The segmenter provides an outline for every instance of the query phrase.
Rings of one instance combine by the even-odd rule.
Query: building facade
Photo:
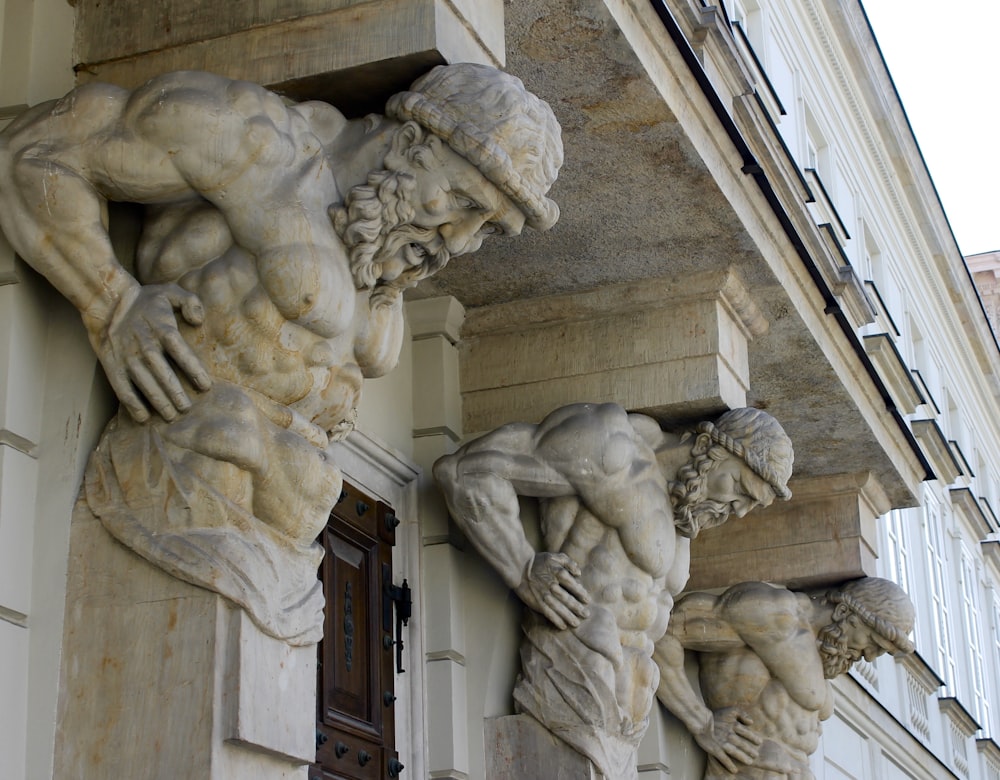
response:
[[[785,426],[796,450],[792,500],[703,533],[693,544],[689,590],[718,591],[746,579],[817,590],[865,574],[901,584],[916,605],[915,655],[861,663],[834,683],[835,706],[810,765],[817,778],[1000,778],[1000,352],[987,315],[996,309],[987,255],[963,261],[862,7],[856,0],[728,0],[713,6],[697,0],[306,0],[238,6],[182,0],[106,4],[92,0],[0,0],[0,123],[83,82],[106,81],[132,88],[167,70],[202,69],[268,86],[296,100],[325,99],[355,117],[373,110],[436,63],[470,61],[503,67],[550,104],[562,128],[565,163],[550,194],[563,213],[552,231],[493,241],[410,291],[400,363],[388,376],[366,382],[355,433],[332,450],[353,500],[398,520],[373,588],[407,582],[413,602],[407,626],[383,625],[395,661],[381,677],[391,715],[376,718],[391,740],[377,770],[397,759],[405,776],[461,780],[487,778],[493,720],[512,713],[520,636],[521,605],[457,530],[430,475],[434,462],[470,438],[513,421],[536,422],[555,407],[576,402],[614,402],[673,427],[746,405],[766,409]],[[134,632],[115,641],[147,643],[153,654],[137,679],[111,669],[81,688],[67,687],[67,669],[108,638],[101,624],[82,624],[77,609],[124,609],[96,562],[94,529],[70,523],[87,460],[116,404],[74,310],[0,238],[0,775],[10,778],[172,776],[163,758],[192,722],[210,754],[225,741],[230,769],[251,777],[306,777],[301,736],[258,735],[249,725],[232,733],[181,698],[157,724],[157,701],[138,702],[137,688],[178,685],[163,669],[206,668],[183,679],[194,689],[224,678],[227,661],[185,654],[211,634],[224,657],[229,628],[190,628],[168,647],[183,662],[166,663],[160,626],[134,601]],[[640,778],[701,778],[705,759],[677,719],[656,705],[636,762]],[[280,696],[275,711],[313,714],[312,690]],[[137,216],[125,208],[110,215],[119,246],[128,246]],[[164,734],[162,745],[146,731],[103,731],[110,712]],[[248,724],[271,704],[261,692],[251,703]],[[325,671],[340,656],[327,633]],[[241,686],[268,678],[259,668]]]

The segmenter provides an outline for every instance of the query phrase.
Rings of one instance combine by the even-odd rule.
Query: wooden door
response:
[[[395,542],[395,516],[391,508],[347,484],[320,539],[326,550],[320,573],[326,596],[325,636],[319,646],[317,705],[317,756],[309,774],[310,780],[371,780],[398,777],[401,770],[394,747],[394,615],[390,604],[384,603],[383,595],[391,586],[391,549]],[[386,621],[385,607],[389,607],[390,620]]]

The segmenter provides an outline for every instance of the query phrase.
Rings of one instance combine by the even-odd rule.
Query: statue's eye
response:
[[[499,224],[492,222],[485,222],[478,232],[482,235],[502,235],[505,231]]]
[[[454,201],[459,208],[469,210],[480,210],[482,207],[477,201],[461,193],[453,193]]]

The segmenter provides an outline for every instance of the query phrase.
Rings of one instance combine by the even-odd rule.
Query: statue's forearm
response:
[[[663,705],[682,721],[692,734],[699,734],[712,725],[714,715],[701,701],[692,687],[684,670],[684,649],[680,642],[668,633],[656,643],[653,657],[660,670],[660,679],[656,695]]]
[[[536,552],[527,539],[520,519],[517,495],[511,483],[489,472],[461,472],[462,456],[454,455],[442,459],[435,466],[434,473],[445,495],[449,509],[457,524],[478,550],[495,568],[509,587],[516,588],[521,584],[526,570]]]
[[[17,252],[27,263],[44,276],[79,309],[92,335],[106,329],[123,299],[137,290],[139,285],[116,259],[106,228],[105,202],[90,183],[73,171],[46,160],[22,157],[10,166],[10,178],[0,189],[0,225]]]

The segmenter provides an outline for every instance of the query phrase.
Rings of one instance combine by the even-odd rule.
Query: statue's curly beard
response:
[[[415,213],[410,203],[415,186],[413,177],[405,173],[383,170],[370,173],[367,183],[353,188],[345,199],[344,205],[331,207],[330,213],[335,229],[347,248],[352,276],[358,289],[373,289],[383,278],[383,267],[389,260],[403,258],[409,265],[400,275],[385,283],[402,288],[409,287],[444,267],[451,257],[438,230],[422,228],[411,223]]]
[[[703,530],[724,524],[730,517],[730,508],[729,504],[707,499],[703,499],[686,504],[682,499],[674,508],[674,522],[679,534],[688,538],[694,538]]]
[[[851,667],[860,657],[860,653],[849,648],[844,637],[844,631],[838,623],[832,623],[819,630],[817,637],[819,650],[825,679],[832,679],[849,671]]]

